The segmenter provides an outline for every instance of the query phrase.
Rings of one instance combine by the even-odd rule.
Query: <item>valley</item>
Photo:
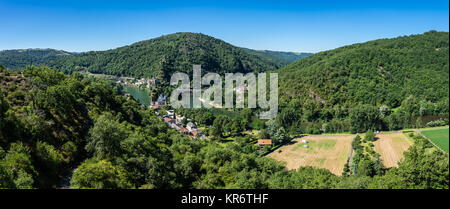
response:
[[[313,54],[307,54],[245,49],[201,33],[174,33],[109,50],[78,53],[48,50],[33,52],[19,50],[0,53],[0,171],[0,187],[20,189],[33,188],[56,188],[63,180],[65,187],[77,189],[91,188],[188,189],[263,189],[400,188],[448,188],[448,127],[448,97],[449,49],[448,32],[430,31],[426,33],[354,44]],[[263,72],[279,74],[279,112],[273,120],[259,119],[260,108],[173,108],[167,99],[174,87],[169,85],[171,75],[177,71],[192,75],[192,64],[200,64],[206,73],[256,73]],[[433,179],[417,178],[418,173]],[[68,180],[64,176],[73,171],[72,177]]]

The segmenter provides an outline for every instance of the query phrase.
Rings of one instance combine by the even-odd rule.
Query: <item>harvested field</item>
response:
[[[375,147],[374,148],[376,152],[380,154],[383,161],[384,166],[388,168],[393,167],[397,167],[399,162],[403,156],[403,152],[407,150],[413,143],[411,139],[410,139],[402,133],[385,133],[376,135],[377,139],[374,143]]]
[[[332,135],[321,135],[319,136],[310,136],[294,139],[292,144],[286,145],[271,153],[267,156],[280,161],[286,162],[287,169],[296,169],[302,166],[311,166],[319,168],[324,168],[329,170],[336,175],[341,175],[345,164],[347,161],[350,154],[352,139],[353,141],[353,136],[348,135],[344,136]],[[309,143],[302,143],[302,140],[307,140]],[[304,145],[308,145],[309,147],[305,149]],[[281,153],[277,152],[281,149]]]

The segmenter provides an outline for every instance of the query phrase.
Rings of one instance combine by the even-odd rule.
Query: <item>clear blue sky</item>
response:
[[[75,1],[55,0],[30,1],[22,0],[0,0],[0,50],[26,48],[52,48],[78,52],[84,51],[109,49],[176,32],[200,32],[221,39],[234,45],[248,48],[303,52],[316,52],[351,44],[375,39],[422,33],[430,30],[449,31],[449,2],[432,0],[420,1],[369,1],[268,1],[215,1],[211,0],[199,1],[145,1],[127,0],[122,2],[113,0],[108,1],[82,0]]]

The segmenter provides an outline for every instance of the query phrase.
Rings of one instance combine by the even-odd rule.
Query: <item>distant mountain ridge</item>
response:
[[[152,39],[142,41],[114,49],[103,51],[93,51],[78,53],[71,53],[58,50],[47,49],[40,54],[37,48],[35,53],[30,53],[20,54],[19,50],[11,51],[2,51],[3,55],[0,61],[5,67],[14,69],[18,68],[22,68],[28,65],[48,65],[66,73],[70,73],[74,71],[88,71],[94,73],[101,73],[115,75],[141,77],[155,77],[167,81],[169,76],[174,72],[182,72],[191,73],[193,64],[202,64],[202,69],[206,72],[228,73],[239,72],[261,72],[279,69],[294,61],[309,55],[309,53],[305,53],[299,54],[290,52],[260,51],[242,48],[234,46],[219,39],[199,33],[187,33],[183,32],[166,35]]]
[[[263,57],[274,62],[279,63],[283,65],[287,65],[298,60],[305,58],[313,54],[314,53],[296,52],[285,52],[281,51],[261,50],[256,50],[244,48],[243,49],[252,54]]]
[[[167,81],[172,73],[177,72],[183,72],[191,74],[193,64],[200,64],[205,72],[227,73],[242,72],[240,73],[255,72],[261,72],[278,69],[286,65],[286,62],[280,62],[279,59],[275,60],[268,59],[264,56],[251,53],[239,47],[234,46],[219,39],[199,33],[184,33],[179,33],[171,34],[148,40],[138,42],[127,46],[105,51],[96,51],[83,53],[51,61],[49,65],[64,72],[68,72],[82,70],[98,73],[139,77],[156,77],[160,80]]]
[[[67,52],[62,50],[50,49],[14,49],[12,50],[4,50],[0,51],[0,64],[8,68],[13,69],[17,69],[26,67],[28,65],[41,65],[46,64],[50,61],[58,58],[62,56],[69,56],[75,53]]]

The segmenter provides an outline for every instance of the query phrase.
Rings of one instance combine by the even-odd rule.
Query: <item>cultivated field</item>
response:
[[[310,136],[294,139],[292,144],[286,145],[271,153],[267,156],[277,160],[287,162],[286,169],[296,169],[302,166],[311,166],[319,168],[324,168],[329,170],[336,175],[341,175],[345,164],[347,161],[350,154],[352,139],[353,141],[353,136],[349,135],[345,136],[321,135],[319,136]],[[302,147],[306,144],[301,142],[302,140],[308,140],[308,148]],[[281,149],[281,153],[277,152]]]
[[[422,131],[423,136],[424,135],[432,141],[438,146],[444,150],[448,153],[449,151],[449,129],[447,128],[448,129],[444,129],[432,130]]]
[[[403,152],[407,150],[413,143],[411,139],[410,139],[402,133],[385,133],[376,135],[377,139],[374,143],[375,147],[374,148],[376,152],[380,154],[383,161],[384,166],[388,168],[393,167],[397,167],[399,162],[403,156]]]

